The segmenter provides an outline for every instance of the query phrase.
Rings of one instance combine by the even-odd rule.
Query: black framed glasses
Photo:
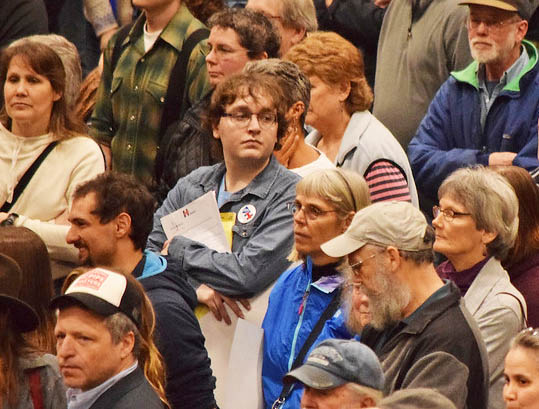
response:
[[[458,216],[469,216],[472,214],[468,213],[458,212],[454,211],[451,209],[443,209],[438,206],[433,206],[432,212],[433,216],[435,219],[441,214],[443,214],[445,220],[449,222],[453,221],[454,218]]]

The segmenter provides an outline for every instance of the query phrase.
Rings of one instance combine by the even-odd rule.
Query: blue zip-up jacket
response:
[[[262,377],[265,407],[269,409],[280,394],[283,386],[282,378],[290,369],[293,362],[302,348],[311,331],[334,296],[334,292],[325,293],[312,284],[312,262],[308,261],[286,271],[279,277],[269,297],[268,308],[262,326],[264,330],[264,347]],[[349,339],[353,337],[344,329],[341,311],[339,309],[333,318],[327,321],[325,327],[308,351],[307,356],[316,344],[329,337],[334,336]],[[299,408],[303,388],[297,383],[285,402],[283,408]],[[337,320],[336,327],[340,327],[338,332],[331,328],[326,328],[332,320]],[[334,274],[340,274],[335,270]]]
[[[518,153],[512,164],[531,170],[539,166],[537,155],[538,146],[537,142],[538,132],[537,125],[539,114],[539,68],[537,50],[533,44],[524,40],[523,44],[526,48],[530,59],[529,63],[517,78],[507,84],[494,102],[487,116],[483,133],[480,124],[480,99],[477,75],[478,65],[476,60],[462,71],[454,72],[438,91],[408,148],[408,154],[417,186],[422,196],[436,203],[438,188],[445,178],[458,168],[476,164],[488,165],[489,155],[494,152],[513,152]]]
[[[249,205],[253,216],[251,220],[244,220],[238,216],[232,229],[233,235],[232,251],[228,253],[220,253],[207,247],[201,243],[179,235],[172,239],[168,251],[169,255],[178,260],[178,268],[187,275],[189,283],[196,289],[202,284],[206,284],[219,292],[229,296],[236,296],[250,297],[260,292],[276,279],[280,273],[290,265],[286,258],[293,245],[293,217],[286,204],[295,200],[295,185],[301,178],[279,164],[276,158],[272,155],[268,165],[243,189],[230,195],[227,201],[220,205],[220,212],[231,212],[239,214]],[[212,190],[217,193],[226,170],[224,162],[212,166],[199,168],[179,180],[155,214],[153,230],[148,239],[147,249],[157,253],[161,251],[166,238],[160,219]]]

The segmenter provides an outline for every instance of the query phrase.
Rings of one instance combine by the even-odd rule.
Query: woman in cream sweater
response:
[[[73,190],[80,183],[91,178],[104,171],[104,160],[98,145],[91,139],[82,135],[85,126],[71,117],[67,110],[64,95],[67,78],[60,58],[49,46],[26,40],[3,51],[0,60],[0,81],[3,86],[3,106],[0,112],[0,207],[0,223],[28,227],[42,237],[53,261],[73,263],[77,260],[77,250],[64,241],[69,227],[67,220]],[[39,166],[20,195],[16,194],[16,188],[24,174],[51,143],[55,143],[50,152]],[[55,266],[55,276],[62,275]]]

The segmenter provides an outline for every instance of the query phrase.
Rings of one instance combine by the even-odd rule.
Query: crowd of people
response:
[[[386,409],[539,409],[539,107],[538,0],[157,0],[12,0],[0,6],[0,343],[0,409],[76,409],[135,408],[206,409],[240,407],[287,409],[381,408]],[[240,331],[240,318],[264,335],[254,358],[241,363],[253,379],[239,387],[226,379],[238,376],[219,367],[237,345],[250,345],[256,338]],[[186,218],[199,221],[189,232],[181,229]],[[171,234],[171,216],[179,231]]]

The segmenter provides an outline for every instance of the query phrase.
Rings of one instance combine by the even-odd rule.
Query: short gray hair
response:
[[[346,388],[354,393],[360,398],[366,395],[367,396],[373,399],[373,400],[377,405],[383,397],[383,392],[367,386],[351,382],[345,384]]]
[[[478,229],[493,233],[497,233],[497,237],[491,242],[487,244],[487,252],[501,261],[513,246],[518,230],[518,200],[512,187],[503,176],[490,169],[480,166],[459,169],[446,178],[438,190],[438,198],[440,199],[446,195],[461,203],[471,215]]]
[[[254,73],[268,74],[277,78],[285,93],[286,104],[289,109],[295,102],[300,101],[304,103],[305,109],[300,118],[301,125],[304,125],[305,117],[309,106],[311,86],[308,78],[299,68],[295,63],[274,58],[248,62],[244,68],[244,72],[251,74]]]
[[[299,29],[305,29],[307,33],[317,31],[318,25],[315,8],[313,0],[279,0],[281,4],[281,17],[283,26]]]
[[[117,345],[126,334],[133,332],[135,340],[132,355],[138,359],[140,351],[141,339],[141,335],[133,321],[126,315],[120,312],[118,312],[104,318],[104,324],[108,330],[111,336],[113,344]]]
[[[82,71],[80,57],[77,49],[75,45],[64,37],[56,34],[40,34],[22,38],[11,43],[10,46],[16,46],[27,40],[43,44],[48,46],[53,49],[60,58],[64,67],[66,77],[65,94],[65,99],[68,112],[74,109],[80,90],[82,79]]]

